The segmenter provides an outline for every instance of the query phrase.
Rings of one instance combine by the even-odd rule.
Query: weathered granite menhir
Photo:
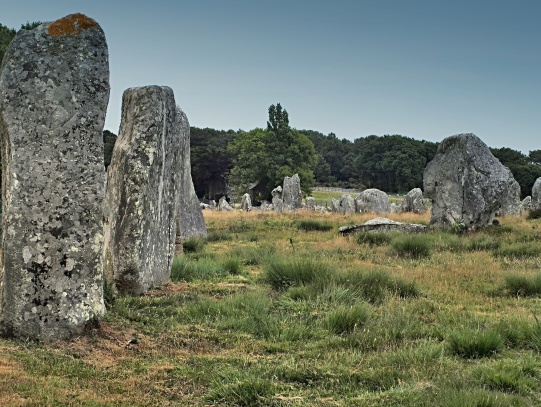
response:
[[[458,223],[471,230],[492,225],[495,213],[501,209],[504,198],[511,195],[511,190],[516,189],[516,183],[510,170],[501,164],[498,159],[493,156],[486,144],[473,134],[461,134],[445,138],[439,145],[435,156],[425,169],[423,178],[425,195],[432,200],[431,224],[437,227],[450,227]]]
[[[103,286],[103,209],[104,162],[102,133],[109,96],[109,74],[108,51],[104,32],[96,21],[81,14],[74,14],[51,23],[45,23],[32,30],[19,30],[5,55],[0,75],[0,129],[2,144],[3,247],[0,274],[0,325],[3,334],[46,341],[65,339],[81,333],[88,324],[104,315]]]
[[[106,193],[105,253],[105,266],[106,276],[116,290],[123,293],[140,294],[169,280],[175,245],[179,187],[180,183],[181,121],[177,114],[177,109],[172,89],[160,86],[147,86],[127,89],[123,94],[121,126],[108,170]]]
[[[287,210],[291,210],[293,211],[302,207],[302,195],[300,183],[300,178],[297,173],[291,177],[285,176],[283,183],[283,188],[282,197],[284,208]]]
[[[190,146],[190,127],[188,119],[185,113],[177,106],[177,117],[180,133],[180,152],[179,156],[180,162],[176,167],[180,178],[177,192],[178,194],[177,226],[176,231],[177,247],[180,247],[183,241],[190,238],[199,238],[206,239],[207,235],[207,231],[200,203],[196,194],[191,173]]]

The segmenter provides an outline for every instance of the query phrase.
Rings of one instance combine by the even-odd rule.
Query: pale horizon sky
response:
[[[177,1],[33,0],[15,1],[0,0],[0,24],[17,29],[27,21],[52,21],[79,11],[95,19],[104,29],[109,46],[111,93],[105,128],[118,134],[122,92],[129,87],[157,84],[171,86],[177,102],[186,113],[192,126],[220,129],[248,130],[266,125],[268,106],[279,102],[288,111],[292,127],[336,134],[340,138],[353,139],[370,135],[396,134],[437,142],[448,136],[460,133],[474,133],[491,147],[508,147],[525,152],[540,149],[541,109],[541,0],[453,0],[367,0],[345,1],[295,0],[266,2],[254,0],[209,0]]]

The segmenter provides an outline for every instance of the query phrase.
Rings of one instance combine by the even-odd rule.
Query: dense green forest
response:
[[[416,187],[422,187],[423,170],[428,162],[433,159],[438,143],[417,140],[399,135],[369,136],[352,140],[340,139],[333,133],[325,135],[317,131],[305,129],[299,130],[290,127],[287,111],[278,104],[269,107],[269,119],[266,128],[259,128],[248,131],[221,130],[191,127],[191,153],[192,175],[198,197],[217,198],[226,192],[229,185],[241,193],[256,184],[255,189],[261,198],[268,198],[271,189],[280,184],[284,176],[299,173],[303,189],[308,192],[313,185],[332,186],[350,188],[376,188],[389,192],[404,193]],[[530,151],[528,155],[505,147],[491,149],[492,153],[509,168],[520,185],[523,197],[531,194],[531,189],[536,179],[541,176],[541,150]],[[17,31],[0,24],[0,61]],[[109,165],[116,136],[112,132],[105,130],[103,136],[105,146],[104,153],[105,168]],[[41,23],[34,22],[21,25],[21,29],[32,29]]]

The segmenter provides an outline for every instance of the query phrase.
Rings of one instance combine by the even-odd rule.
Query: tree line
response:
[[[393,193],[404,193],[416,187],[422,188],[422,179],[425,166],[434,157],[438,143],[417,140],[399,135],[370,136],[358,138],[354,140],[340,139],[333,133],[326,135],[314,130],[290,128],[288,112],[279,104],[269,106],[269,117],[266,128],[257,128],[249,131],[221,130],[191,127],[191,154],[192,176],[197,196],[214,199],[232,191],[236,194],[241,194],[249,190],[253,191],[257,199],[269,199],[271,190],[282,183],[283,178],[298,172],[304,192],[309,192],[314,185],[350,188],[374,188]],[[505,148],[491,148],[492,153],[506,166],[510,169],[521,187],[522,197],[530,195],[533,184],[541,174],[541,150],[533,150],[526,155],[516,150]],[[0,24],[0,62],[16,32],[15,30]],[[107,130],[103,132],[105,168],[109,165],[116,135]],[[21,24],[21,29],[34,29],[40,22]]]

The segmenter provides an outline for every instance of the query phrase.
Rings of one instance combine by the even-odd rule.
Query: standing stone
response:
[[[0,326],[3,334],[23,338],[30,338],[48,342],[67,338],[80,334],[88,323],[103,316],[105,312],[103,297],[103,201],[104,187],[103,128],[109,96],[109,75],[108,50],[103,30],[95,21],[81,14],[74,14],[51,23],[45,23],[32,30],[22,30],[17,33],[5,55],[0,76],[0,129],[2,144],[3,249],[0,264]]]
[[[424,187],[425,195],[432,200],[431,224],[437,227],[450,227],[456,224],[461,225],[471,230],[492,225],[494,216],[501,206],[501,199],[507,192],[514,180],[510,170],[501,164],[492,154],[487,146],[477,137],[473,134],[459,134],[445,139],[439,144],[435,157],[426,167],[424,173]]]
[[[530,211],[531,209],[531,203],[532,199],[531,196],[527,196],[521,203],[522,211]]]
[[[301,208],[302,204],[302,196],[300,184],[300,179],[297,173],[290,177],[284,177],[282,198],[284,206],[287,210],[295,210]]]
[[[180,141],[179,162],[176,166],[179,178],[179,184],[177,188],[178,207],[176,231],[176,242],[178,249],[183,241],[192,237],[206,239],[207,235],[207,231],[200,203],[196,194],[191,173],[190,146],[190,127],[188,119],[185,113],[177,106],[176,111],[176,115],[177,125],[180,131]]]
[[[247,193],[246,193],[242,196],[241,201],[241,209],[244,211],[249,211],[252,209],[251,198],[249,194]]]
[[[272,199],[272,204],[274,211],[278,213],[282,213],[284,210],[284,204],[282,198],[282,193],[283,191],[281,186],[278,186],[271,191]]]
[[[331,199],[331,212],[336,213],[340,213],[341,211],[340,201],[336,199],[332,198]]]
[[[232,211],[233,209],[229,204],[227,201],[225,196],[222,196],[219,200],[218,204],[218,208],[219,210]]]
[[[106,277],[113,283],[115,289],[122,293],[140,294],[169,280],[175,245],[175,235],[178,201],[179,172],[181,136],[173,92],[169,87],[155,86],[126,89],[123,95],[121,125],[108,170],[106,197],[105,252]]]
[[[537,178],[532,188],[532,193],[531,197],[530,210],[534,210],[541,209],[541,177],[540,177],[538,178]]]
[[[423,198],[422,190],[419,188],[415,188],[408,192],[408,193],[405,197],[402,203],[398,212],[411,212],[420,214],[426,212],[427,208],[425,202]]]
[[[348,194],[343,194],[339,202],[340,209],[340,213],[347,215],[350,214],[355,213],[356,206],[355,204],[355,200]]]
[[[523,209],[522,202],[520,198],[521,192],[520,184],[513,178],[510,180],[505,192],[504,193],[501,198],[501,209],[497,212],[501,215],[506,216],[506,215],[517,216],[521,215]]]
[[[357,211],[361,212],[390,213],[390,204],[388,196],[385,192],[377,189],[367,189],[362,191],[355,200],[356,202]]]
[[[314,211],[316,207],[316,201],[314,197],[307,197],[306,199],[306,203],[305,207],[307,210]]]

